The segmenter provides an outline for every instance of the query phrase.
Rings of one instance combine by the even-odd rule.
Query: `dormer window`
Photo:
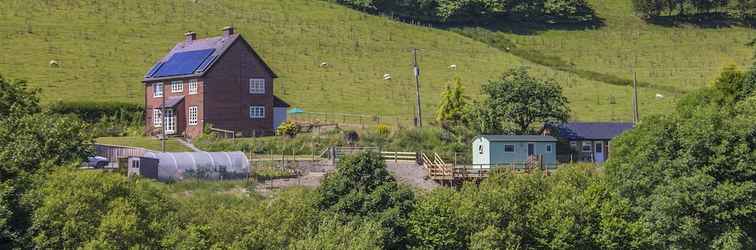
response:
[[[259,78],[253,78],[249,80],[249,93],[252,94],[265,94],[265,79]]]

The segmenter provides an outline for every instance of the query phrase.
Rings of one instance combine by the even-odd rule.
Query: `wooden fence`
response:
[[[145,152],[151,152],[143,148],[132,147],[116,145],[102,144],[95,144],[95,149],[96,155],[105,157],[112,163],[117,162],[119,159],[134,156],[144,156]]]

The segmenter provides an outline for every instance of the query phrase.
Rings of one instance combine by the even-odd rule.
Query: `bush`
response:
[[[379,124],[375,127],[374,132],[376,134],[382,136],[389,136],[391,133],[391,128],[387,125],[383,124]]]
[[[299,126],[292,122],[288,121],[286,122],[281,124],[276,130],[276,135],[281,136],[295,137],[299,132],[300,130]]]
[[[48,108],[48,112],[59,114],[75,114],[81,119],[88,122],[96,122],[106,117],[116,116],[120,120],[126,121],[141,120],[143,115],[144,109],[143,105],[130,103],[116,102],[102,102],[78,101],[76,102],[58,102],[51,104]]]

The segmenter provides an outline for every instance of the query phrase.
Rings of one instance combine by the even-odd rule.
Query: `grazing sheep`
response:
[[[49,62],[49,66],[52,67],[59,67],[59,62],[56,60],[50,60]]]
[[[454,70],[456,70],[457,69],[457,65],[455,64],[453,64],[449,66],[449,69]]]
[[[391,80],[392,78],[392,76],[391,75],[387,73],[388,74],[384,74],[383,79],[386,80]]]
[[[657,99],[661,99],[665,97],[661,94],[657,93],[656,96]]]
[[[330,65],[326,62],[322,62],[319,67],[322,68],[326,68]]]

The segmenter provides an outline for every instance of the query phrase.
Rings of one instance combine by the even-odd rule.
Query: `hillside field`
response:
[[[307,0],[193,1],[178,0],[168,1],[77,0],[55,1],[0,0],[0,73],[8,78],[26,79],[35,87],[41,87],[43,103],[70,100],[82,100],[143,102],[142,76],[157,59],[161,57],[190,30],[197,32],[200,38],[219,35],[221,26],[234,25],[278,74],[275,92],[296,107],[309,111],[351,113],[387,116],[409,123],[413,112],[414,96],[410,47],[421,48],[419,56],[422,72],[423,111],[426,119],[432,117],[442,89],[455,77],[461,77],[470,96],[477,99],[480,84],[497,77],[507,69],[523,65],[530,66],[533,74],[545,78],[553,78],[562,85],[571,103],[574,120],[631,120],[631,88],[613,85],[543,66],[451,31],[402,23],[384,17],[365,14],[328,2]],[[753,54],[744,42],[754,36],[751,29],[736,27],[717,29],[651,26],[634,17],[624,0],[591,1],[606,25],[596,30],[547,30],[526,34],[502,33],[521,47],[536,50],[568,60],[579,68],[612,74],[625,78],[632,75],[626,67],[631,53],[640,53],[638,79],[670,86],[674,88],[642,88],[639,93],[642,115],[669,112],[677,95],[704,85],[714,77],[724,64],[733,63],[745,66]],[[61,67],[49,67],[50,59],[59,61]],[[383,74],[392,74],[392,81],[383,80]],[[318,67],[323,62],[328,62],[329,68]],[[661,99],[654,97],[657,93],[666,96]],[[457,70],[449,69],[452,64],[457,65]]]

